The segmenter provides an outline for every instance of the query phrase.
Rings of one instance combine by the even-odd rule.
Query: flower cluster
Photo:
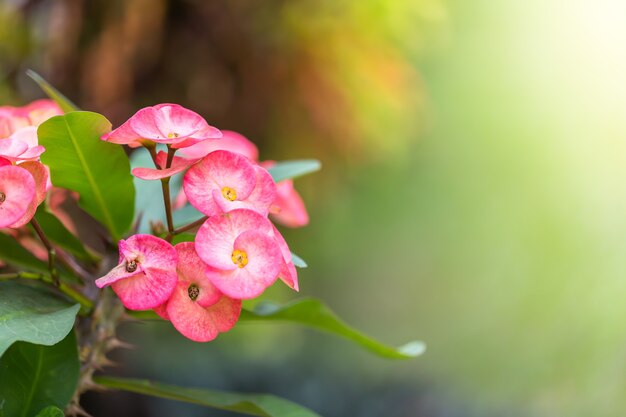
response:
[[[47,167],[39,162],[39,158],[46,149],[38,144],[37,127],[50,117],[62,114],[60,109],[52,100],[39,100],[22,107],[0,106],[0,227],[18,228],[29,222],[35,214],[38,205],[42,203],[51,186]]]
[[[273,162],[258,162],[258,149],[254,144],[235,132],[221,131],[211,126],[198,114],[175,104],[162,104],[140,110],[121,126],[102,137],[104,141],[136,147],[145,146],[153,157],[155,168],[142,167],[133,169],[132,174],[144,180],[162,180],[167,187],[167,178],[184,171],[183,188],[173,205],[179,207],[188,203],[206,216],[193,241],[171,245],[172,225],[168,224],[169,232],[166,239],[151,235],[139,234],[119,242],[119,265],[95,282],[98,287],[111,286],[126,307],[132,310],[152,310],[171,323],[183,335],[194,341],[209,341],[233,327],[241,312],[241,300],[255,298],[279,278],[291,288],[298,290],[297,274],[288,245],[269,218],[288,226],[296,227],[308,224],[308,216],[302,200],[289,180],[276,184],[266,168]],[[156,144],[166,144],[167,151],[157,151]]]

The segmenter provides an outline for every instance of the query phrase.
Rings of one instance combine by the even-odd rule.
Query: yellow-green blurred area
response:
[[[276,393],[310,406],[325,416],[617,416],[626,414],[626,104],[626,3],[620,0],[437,1],[346,0],[242,1],[4,1],[0,7],[0,99],[14,104],[40,96],[23,71],[33,67],[83,107],[104,113],[118,125],[142,105],[174,101],[198,111],[217,127],[238,130],[260,145],[263,159],[318,157],[325,164],[322,172],[296,181],[311,212],[311,226],[284,232],[294,251],[307,260],[310,268],[300,271],[301,294],[321,297],[351,324],[385,341],[399,344],[418,337],[428,344],[427,354],[410,362],[382,361],[345,342],[290,326],[240,326],[207,346],[185,341],[165,324],[125,325],[120,334],[138,348],[117,355],[121,364],[115,372],[188,385]],[[119,394],[114,403],[98,396],[89,396],[95,416],[116,404],[129,415],[210,415],[203,409]],[[265,298],[288,300],[297,295],[276,287]]]

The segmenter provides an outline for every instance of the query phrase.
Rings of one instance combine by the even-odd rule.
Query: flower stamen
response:
[[[125,268],[128,273],[132,273],[136,271],[138,266],[138,265],[135,259],[131,261],[126,261],[126,266]]]
[[[174,138],[178,138],[179,136],[179,134],[175,132],[171,132],[169,133],[168,133],[167,137],[170,139]]]
[[[226,186],[222,188],[222,194],[224,198],[230,201],[235,201],[237,198],[237,194],[236,190],[230,187]]]
[[[197,285],[193,284],[188,287],[188,294],[189,298],[193,301],[196,301],[200,293],[200,289]]]
[[[2,192],[0,192],[0,204],[4,202],[6,199],[6,194]]]
[[[239,268],[243,268],[244,267],[248,264],[248,259],[247,254],[245,251],[237,250],[233,250],[231,258],[234,264],[236,264]]]

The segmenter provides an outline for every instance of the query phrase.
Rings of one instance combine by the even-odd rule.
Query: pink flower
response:
[[[155,106],[143,108],[136,113],[126,122],[116,129],[102,137],[103,140],[119,144],[126,144],[132,147],[139,147],[144,142],[168,144],[175,148],[183,148],[208,139],[219,139],[223,134],[216,128],[211,126],[198,114],[179,105],[173,104],[160,104]]]
[[[167,302],[154,310],[163,317],[170,320],[176,329],[187,338],[199,342],[206,342],[215,339],[219,333],[225,332],[231,329],[237,321],[241,311],[241,301],[223,295],[211,282],[207,276],[208,266],[204,264],[197,254],[193,242],[185,242],[175,246],[178,256],[177,270],[178,274],[178,284]]]
[[[7,159],[13,162],[17,162],[31,160],[38,160],[40,156],[46,149],[42,146],[38,145],[37,128],[33,126],[27,126],[16,131],[9,137],[5,139],[0,139],[0,157]]]
[[[254,211],[245,209],[236,209],[231,212],[211,217],[201,226],[196,236],[196,250],[200,258],[212,268],[207,272],[211,281],[221,292],[231,297],[239,299],[246,299],[253,298],[259,295],[276,280],[283,264],[283,255],[280,247],[275,238],[272,224],[267,218]]]
[[[242,135],[236,132],[226,130],[222,130],[222,136],[220,140],[216,141],[204,141],[183,149],[181,149],[180,154],[184,157],[192,159],[200,159],[212,152],[218,150],[224,150],[240,154],[246,157],[252,161],[258,161],[259,153],[258,149],[255,144]]]
[[[141,310],[152,309],[166,302],[172,293],[178,281],[176,272],[177,252],[168,242],[155,236],[138,234],[119,242],[120,257],[118,265],[106,275],[96,280],[95,284],[100,288],[111,285],[113,289],[126,307],[132,310]]]
[[[35,198],[36,190],[36,185],[33,176],[25,169],[18,166],[8,165],[0,166],[0,227],[10,227],[24,216]]]
[[[35,213],[39,204],[45,200],[49,175],[48,170],[43,164],[33,161],[25,162],[17,166],[13,166],[4,159],[0,158],[0,227],[18,228],[26,224],[31,220]]]
[[[25,106],[21,107],[4,106],[0,107],[0,138],[7,138],[20,129],[29,126],[38,126],[50,117],[62,114],[61,110],[55,102],[47,99],[37,100]]]
[[[270,209],[270,214],[273,221],[288,227],[301,227],[309,224],[309,216],[304,203],[300,195],[296,190],[291,179],[287,179],[276,183],[277,192],[277,196]],[[275,165],[275,161],[263,161],[260,165],[267,169]]]
[[[287,243],[276,227],[272,226],[272,230],[274,238],[278,245],[281,251],[282,259],[281,268],[279,274],[279,278],[288,286],[296,291],[299,291],[298,277],[296,268],[292,260],[292,255]]]
[[[264,216],[268,214],[270,205],[276,200],[276,188],[272,178],[266,170],[254,164],[244,156],[229,151],[214,151],[188,170],[184,177],[183,186],[185,193],[191,204],[202,213],[211,216],[226,212],[239,208],[244,208],[256,211]]]
[[[167,156],[167,152],[160,151],[157,155],[156,159],[157,165],[162,169],[144,168],[135,168],[132,170],[132,174],[140,179],[149,180],[154,180],[169,177],[175,174],[183,171],[199,160],[197,159],[187,159],[174,156],[170,168],[166,168]]]

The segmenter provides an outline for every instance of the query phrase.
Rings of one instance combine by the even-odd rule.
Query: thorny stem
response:
[[[32,218],[30,222],[40,239],[46,248],[48,252],[48,266],[52,280],[54,285],[58,287],[60,286],[58,271],[56,267],[56,252],[55,250],[46,236],[43,230],[35,218]]]
[[[25,279],[38,280],[50,284],[54,284],[60,291],[80,304],[86,311],[90,311],[94,306],[93,302],[79,292],[64,283],[60,282],[55,283],[53,278],[45,274],[25,272],[19,272],[15,273],[10,273],[0,274],[0,281],[14,279]]]

